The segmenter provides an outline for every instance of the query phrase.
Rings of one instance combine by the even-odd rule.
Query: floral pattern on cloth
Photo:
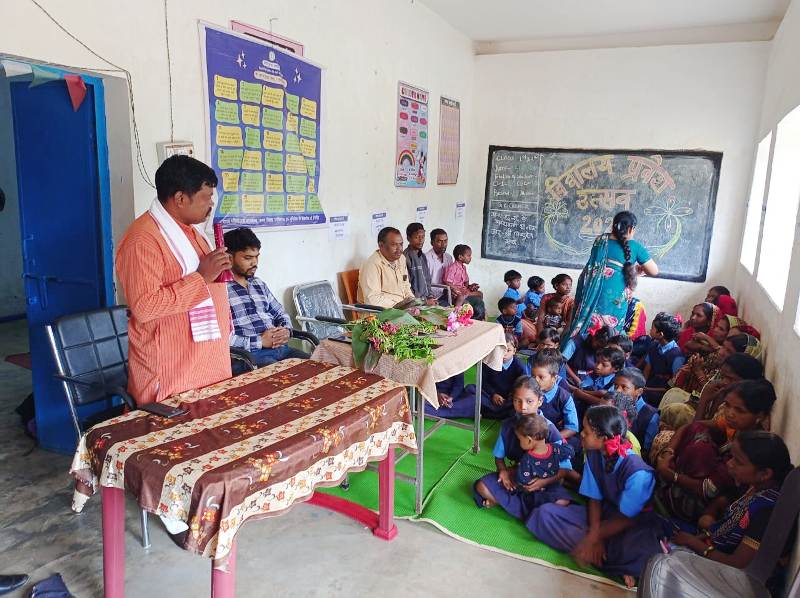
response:
[[[580,276],[577,284],[574,313],[568,333],[562,336],[562,351],[570,339],[579,335],[584,338],[602,325],[608,326],[617,333],[622,332],[622,324],[625,319],[632,294],[631,290],[626,287],[621,269],[608,266],[608,247],[610,239],[610,234],[602,234],[595,239],[589,259]]]
[[[317,486],[335,485],[350,471],[363,470],[370,461],[381,460],[393,445],[417,450],[406,390],[400,384],[352,368],[291,358],[196,391],[190,391],[164,401],[168,405],[182,405],[190,413],[167,420],[138,410],[99,424],[82,436],[70,470],[77,483],[72,508],[78,512],[98,486],[121,488],[133,493],[144,510],[188,523],[190,530],[183,548],[218,560],[227,556],[238,529],[249,518],[279,514],[298,501],[309,499]]]

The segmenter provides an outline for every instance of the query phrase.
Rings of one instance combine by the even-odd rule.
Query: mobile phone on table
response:
[[[189,413],[187,409],[180,406],[171,406],[160,403],[154,402],[146,404],[140,406],[139,409],[162,417],[169,418],[180,416]]]

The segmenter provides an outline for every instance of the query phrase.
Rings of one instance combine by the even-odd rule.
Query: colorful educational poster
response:
[[[460,102],[441,96],[440,103],[439,146],[437,184],[456,184],[458,179],[460,155]]]
[[[229,228],[241,226],[268,228],[323,225],[327,222],[319,198],[321,115],[321,68],[297,56],[270,45],[216,26],[200,23],[200,29],[208,113],[209,155],[207,160],[219,177],[218,198],[214,220]]]
[[[428,155],[428,92],[400,81],[398,88],[396,156],[395,161],[395,187],[422,188],[426,187]]]

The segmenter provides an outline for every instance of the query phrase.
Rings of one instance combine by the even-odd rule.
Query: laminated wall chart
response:
[[[200,28],[208,112],[210,164],[219,178],[215,222],[222,222],[226,228],[240,226],[273,227],[324,225],[326,221],[318,195],[320,167],[321,68],[273,46],[202,22]]]
[[[396,150],[395,165],[395,187],[422,188],[426,187],[428,155],[428,91],[400,82],[398,86]]]

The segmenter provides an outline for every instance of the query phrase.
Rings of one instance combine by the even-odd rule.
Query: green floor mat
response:
[[[481,426],[481,451],[477,456],[471,452],[472,432],[450,426],[443,426],[425,440],[425,498],[422,515],[416,516],[414,512],[414,486],[398,479],[395,485],[395,513],[397,517],[432,524],[444,532],[461,540],[487,549],[563,569],[609,583],[617,583],[594,569],[580,568],[569,555],[557,551],[536,540],[519,520],[514,519],[498,507],[487,509],[478,509],[472,498],[471,487],[475,480],[495,469],[492,450],[501,422],[484,420]],[[320,490],[352,501],[374,510],[378,509],[378,487],[377,472],[366,471],[350,475],[350,488],[346,492],[340,488],[328,488]],[[411,475],[415,472],[416,457],[410,454],[397,464],[397,471]],[[426,422],[426,429],[431,426],[432,422]]]

